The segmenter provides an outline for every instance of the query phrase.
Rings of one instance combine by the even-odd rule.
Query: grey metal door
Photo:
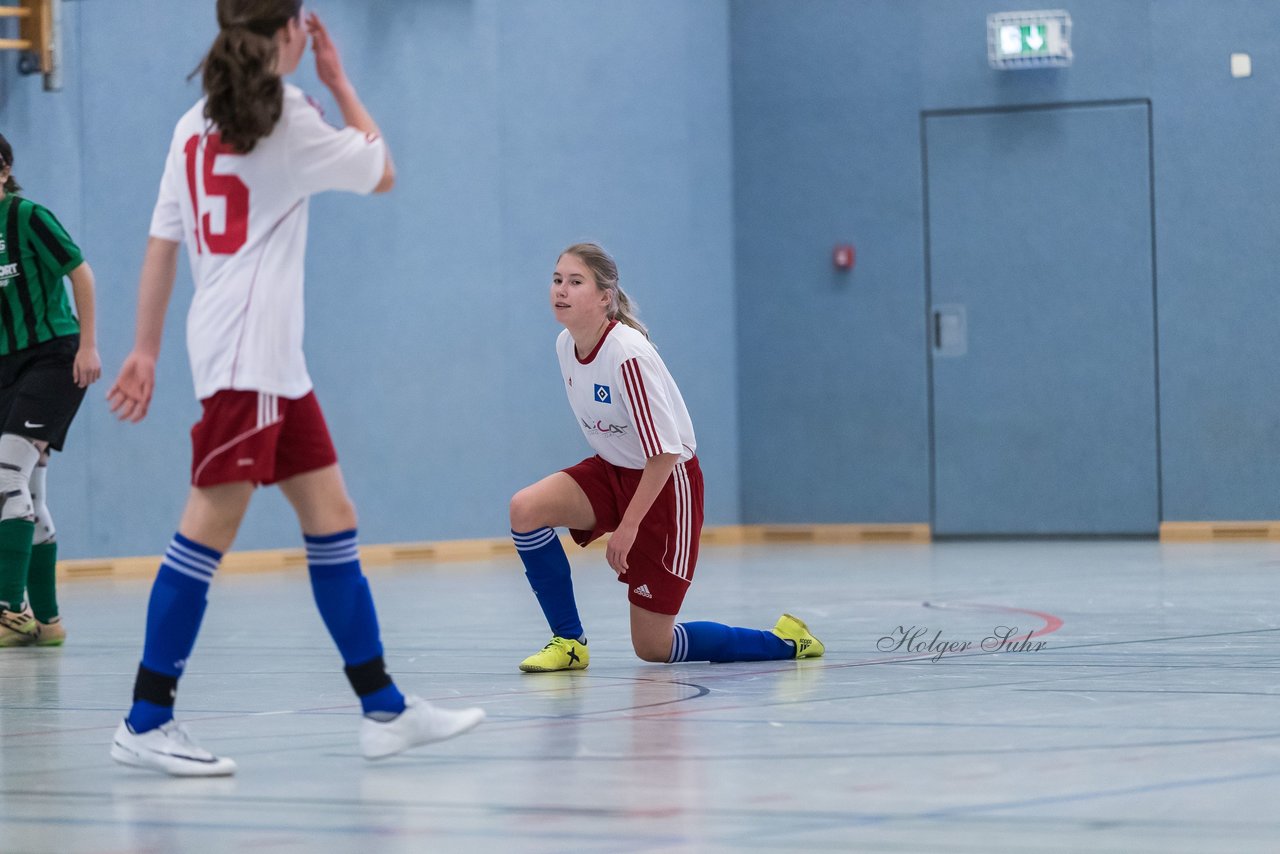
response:
[[[1149,103],[1120,102],[997,111],[926,113],[924,119],[934,533],[944,535],[1155,534],[1159,520],[1157,405]]]

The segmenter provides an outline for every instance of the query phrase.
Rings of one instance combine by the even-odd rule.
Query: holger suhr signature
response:
[[[1019,635],[1019,627],[997,626],[990,635],[977,642],[966,640],[948,640],[943,638],[941,630],[931,632],[929,628],[916,626],[906,627],[901,625],[877,641],[876,648],[882,652],[905,652],[915,654],[932,653],[930,659],[936,663],[945,655],[979,650],[990,653],[999,652],[1033,652],[1042,650],[1048,644],[1044,641],[1032,640],[1032,634]]]

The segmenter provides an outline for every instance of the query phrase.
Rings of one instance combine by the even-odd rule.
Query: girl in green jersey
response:
[[[0,648],[33,645],[61,645],[66,634],[60,620],[55,591],[56,542],[54,525],[46,501],[46,474],[50,451],[62,450],[66,435],[88,386],[98,379],[102,370],[94,333],[94,274],[75,243],[50,211],[16,194],[21,190],[12,174],[13,152],[10,143],[0,134]],[[75,307],[74,314],[63,280],[70,277]]]

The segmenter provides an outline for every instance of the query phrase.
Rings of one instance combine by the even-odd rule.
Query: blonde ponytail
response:
[[[620,286],[615,286],[612,293],[610,317],[619,321],[637,330],[648,339],[649,335],[647,327],[637,318],[638,307],[630,299]]]
[[[637,318],[638,308],[620,286],[618,270],[616,263],[606,250],[597,244],[588,242],[571,245],[563,251],[560,255],[571,254],[578,258],[591,270],[598,289],[609,293],[610,301],[607,316],[612,320],[616,320],[640,332],[648,340],[650,336],[647,327]]]

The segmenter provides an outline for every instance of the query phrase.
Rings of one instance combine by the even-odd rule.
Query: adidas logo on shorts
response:
[[[646,584],[643,584],[638,587],[634,588],[633,592],[637,595],[642,597],[651,599],[653,598]]]

